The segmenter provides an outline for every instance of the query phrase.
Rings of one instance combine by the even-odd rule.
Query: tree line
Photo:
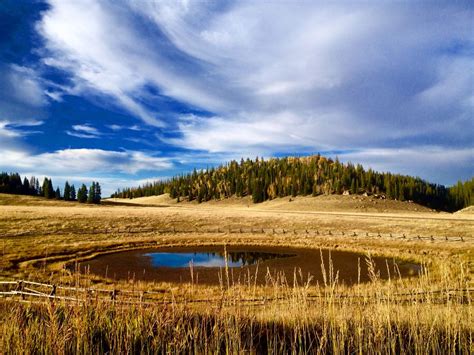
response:
[[[366,170],[360,164],[342,163],[337,159],[326,158],[318,154],[310,157],[294,157],[263,159],[232,161],[218,167],[180,175],[167,180],[151,182],[137,187],[118,190],[111,197],[134,198],[169,193],[172,198],[201,202],[221,198],[251,196],[254,204],[279,197],[330,194],[377,194],[385,197],[402,201],[410,200],[435,209],[453,211],[474,204],[474,178],[469,181],[461,182],[450,188],[437,184],[430,183],[418,177],[375,171],[371,169]]]
[[[44,178],[42,184],[40,184],[39,179],[33,176],[29,179],[25,176],[23,181],[18,173],[12,173],[2,172],[0,175],[0,193],[5,193],[23,195],[27,195],[44,197],[48,199],[61,199],[67,201],[77,201],[81,203],[90,203],[99,204],[101,200],[101,185],[97,182],[92,182],[92,183],[88,190],[85,184],[82,184],[76,192],[75,186],[67,181],[65,183],[62,193],[59,187],[54,188],[51,178],[46,177]]]

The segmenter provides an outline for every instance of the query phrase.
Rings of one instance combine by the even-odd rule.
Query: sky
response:
[[[119,188],[220,164],[233,159],[262,157],[303,156],[317,153],[378,170],[417,176],[432,182],[448,185],[474,176],[474,3],[468,1],[333,1],[195,1],[49,0],[45,1],[1,0],[0,8],[0,171],[14,171],[26,176],[51,177],[54,185],[62,186],[66,180],[76,184],[100,181],[105,196]]]

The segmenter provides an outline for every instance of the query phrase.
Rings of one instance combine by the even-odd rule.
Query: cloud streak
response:
[[[98,129],[87,124],[82,124],[78,125],[73,125],[72,127],[72,131],[68,130],[66,132],[68,135],[73,136],[78,138],[93,139],[101,138],[102,134]]]
[[[169,169],[173,167],[171,160],[167,158],[153,156],[139,151],[114,151],[98,149],[65,149],[52,152],[41,153],[36,155],[30,152],[19,150],[8,150],[4,149],[0,154],[0,159],[4,167],[14,167],[20,171],[32,171],[40,168],[44,175],[71,174],[85,174],[89,173],[110,175],[116,173],[135,174],[141,171],[157,171]]]

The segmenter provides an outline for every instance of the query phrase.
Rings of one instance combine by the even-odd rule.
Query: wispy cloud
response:
[[[43,109],[48,101],[43,88],[43,80],[39,74],[31,68],[14,64],[4,63],[0,63],[1,90],[0,101],[0,119],[7,120],[11,123],[20,123],[35,120],[39,117],[43,115]]]
[[[45,122],[41,121],[28,120],[20,123],[16,122],[11,122],[6,120],[0,121],[0,137],[14,138],[19,137],[23,137],[28,135],[42,133],[42,132],[37,130],[25,129],[25,127],[34,127],[42,125]]]
[[[247,2],[224,5],[204,2],[134,2],[120,7],[106,1],[101,2],[77,1],[73,2],[51,1],[52,8],[46,12],[38,27],[46,42],[49,56],[45,61],[74,75],[78,92],[93,90],[114,97],[117,102],[148,123],[174,125],[174,121],[158,118],[142,100],[148,95],[147,87],[151,85],[167,96],[183,101],[214,113],[216,117],[200,117],[197,135],[203,126],[214,127],[220,119],[223,125],[243,129],[256,125],[282,125],[280,118],[289,112],[301,120],[310,121],[304,128],[326,127],[328,117],[337,117],[335,124],[341,129],[349,127],[353,130],[351,140],[378,143],[376,132],[390,132],[391,136],[405,136],[415,143],[430,133],[432,141],[438,132],[434,129],[438,122],[445,122],[447,111],[453,123],[446,134],[454,136],[462,125],[468,123],[466,116],[472,109],[472,90],[466,90],[472,83],[473,56],[448,52],[454,42],[473,48],[470,23],[472,11],[457,5],[358,4],[286,3],[275,4]],[[176,143],[190,143],[189,148],[207,149],[205,138],[200,148],[189,137],[192,126],[180,123],[184,139]],[[334,148],[341,144],[341,136],[334,131],[323,135]],[[286,132],[299,131],[299,126],[290,120],[281,129]],[[144,20],[149,22],[149,37],[138,35]],[[235,148],[241,144],[241,139],[236,135],[227,139]],[[428,98],[444,93],[450,98],[434,102]],[[84,29],[76,24],[85,22],[95,24]],[[268,142],[269,137],[262,133],[255,138]],[[307,141],[295,139],[294,144],[304,147]],[[460,73],[467,73],[462,80],[456,80]],[[277,134],[273,143],[282,145]],[[157,47],[158,43],[167,43],[165,48]],[[466,102],[463,109],[457,102]],[[405,133],[408,124],[412,133]],[[426,97],[421,102],[416,97]],[[294,136],[304,136],[305,131]]]
[[[459,180],[466,180],[474,176],[474,148],[442,148],[434,146],[419,146],[415,148],[406,148],[362,149],[350,152],[344,153],[338,155],[341,161],[350,161],[360,163],[366,167],[370,167],[379,171],[386,171],[417,176],[421,177],[429,181],[433,181],[432,177],[437,175],[437,182],[449,185]]]
[[[111,125],[107,125],[107,127],[113,131],[131,130],[132,131],[140,131],[143,129],[137,125],[125,126],[123,125],[113,124]]]
[[[23,150],[11,150],[3,149],[0,153],[0,158],[3,167],[14,167],[22,171],[26,170],[31,171],[41,167],[44,174],[49,174],[53,175],[62,174],[89,174],[93,172],[95,174],[110,174],[117,173],[134,174],[141,171],[159,171],[172,168],[174,163],[168,158],[151,155],[138,151],[116,151],[97,149],[66,149],[37,154]]]
[[[66,133],[71,136],[88,139],[100,138],[103,134],[96,128],[87,124],[82,124],[78,125],[72,125],[72,131],[67,129]]]

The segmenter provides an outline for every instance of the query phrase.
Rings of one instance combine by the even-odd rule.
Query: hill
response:
[[[380,213],[404,213],[419,212],[432,213],[433,210],[424,206],[411,202],[378,198],[374,196],[352,195],[321,195],[316,197],[308,196],[286,197],[266,201],[255,205],[250,197],[232,197],[219,200],[212,200],[200,203],[201,207],[240,208],[244,208],[252,210],[290,211],[296,211],[305,212],[309,211],[328,212],[357,212]],[[106,204],[138,205],[141,206],[195,206],[199,204],[196,200],[190,201],[183,199],[178,203],[176,199],[171,198],[168,193],[160,195],[136,198],[132,199],[113,198],[104,200]]]
[[[473,189],[474,185],[473,180],[464,183],[460,183],[449,189],[442,185],[430,183],[417,177],[397,174],[376,172],[371,169],[366,170],[360,165],[347,164],[318,155],[316,156],[295,158],[295,157],[264,159],[233,161],[218,167],[178,176],[165,181],[158,181],[141,186],[117,191],[111,197],[132,198],[160,195],[167,193],[178,201],[185,199],[199,203],[212,200],[219,200],[234,197],[246,197],[257,203],[286,197],[332,195],[357,195],[378,196],[394,200],[415,202],[422,205],[440,210],[454,211],[471,204],[474,197]]]
[[[50,199],[43,197],[38,196],[20,195],[14,194],[0,193],[0,206],[34,206],[57,207],[76,207],[80,205],[77,201],[67,201],[55,199]]]
[[[456,214],[470,215],[474,215],[474,206],[469,206],[467,207],[462,209],[456,212]]]

